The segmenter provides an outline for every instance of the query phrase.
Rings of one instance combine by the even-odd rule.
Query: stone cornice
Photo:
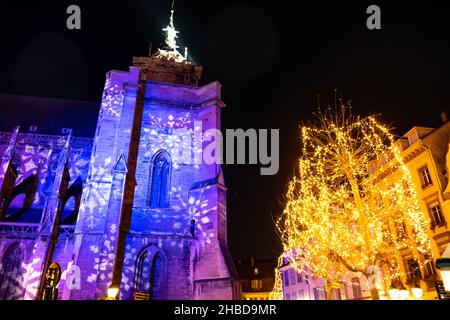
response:
[[[210,105],[219,105],[221,109],[222,108],[225,107],[225,103],[222,100],[218,99],[210,99],[201,103],[194,104],[192,103],[182,103],[170,100],[165,100],[150,98],[145,98],[143,103],[148,103],[163,104],[171,107],[187,109],[196,110],[204,109],[210,107],[212,106]]]
[[[402,153],[403,160],[405,164],[417,157],[419,155],[426,150],[426,147],[422,140],[419,140],[414,144],[410,146],[405,150]]]

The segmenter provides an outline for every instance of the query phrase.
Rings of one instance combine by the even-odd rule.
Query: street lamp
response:
[[[448,245],[441,258],[437,259],[436,262],[436,267],[440,270],[444,287],[445,291],[450,291],[450,245]]]
[[[412,293],[415,298],[416,299],[418,300],[422,298],[423,294],[423,289],[416,283],[412,289],[411,290]]]
[[[400,289],[399,291],[400,299],[405,300],[407,300],[409,297],[409,293],[408,289],[405,288],[402,282],[400,282]]]
[[[409,295],[409,292],[404,286],[400,279],[396,278],[398,279],[393,280],[391,284],[391,286],[389,290],[389,296],[391,300],[404,300],[408,299]]]
[[[388,290],[389,292],[389,297],[394,300],[395,300],[399,299],[400,295],[400,290],[398,288],[391,286],[392,287]]]
[[[119,291],[120,290],[116,287],[112,287],[112,286],[108,288],[107,292],[107,296],[105,300],[117,300],[117,295]]]

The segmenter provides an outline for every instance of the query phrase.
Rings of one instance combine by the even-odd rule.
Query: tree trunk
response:
[[[334,292],[333,288],[332,283],[331,284],[327,284],[326,287],[326,299],[329,300],[333,300],[333,290]]]
[[[367,218],[364,212],[363,211],[363,201],[361,198],[360,192],[358,184],[356,180],[352,175],[351,173],[346,173],[348,179],[351,186],[352,192],[358,213],[358,219],[361,230],[362,233],[364,238],[365,244],[365,250],[369,250],[371,242],[370,239],[369,235],[369,231],[367,227],[368,223]]]
[[[329,290],[327,290],[327,300],[333,300],[333,289]]]

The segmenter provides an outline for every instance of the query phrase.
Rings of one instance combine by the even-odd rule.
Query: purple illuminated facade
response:
[[[59,288],[59,299],[98,299],[105,295],[109,287],[120,287],[120,299],[134,299],[138,296],[145,299],[240,299],[240,286],[236,270],[227,246],[226,189],[220,164],[186,164],[178,159],[177,146],[192,143],[195,133],[213,128],[220,129],[220,113],[223,106],[220,83],[215,82],[202,86],[197,86],[203,72],[201,67],[187,60],[181,62],[156,54],[146,57],[135,57],[129,71],[111,71],[107,75],[94,138],[77,137],[76,129],[57,135],[22,133],[18,128],[12,132],[0,133],[0,153],[2,162],[0,168],[0,299],[38,299],[42,293],[42,272],[54,261],[61,265],[63,273]],[[200,145],[190,146],[193,158],[207,142],[200,140]]]

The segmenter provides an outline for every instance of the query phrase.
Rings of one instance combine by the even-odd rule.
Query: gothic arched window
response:
[[[135,280],[135,287],[134,285],[135,292],[143,293],[148,295],[148,299],[155,300],[163,299],[165,292],[164,280],[165,260],[163,253],[157,247],[152,245],[140,254],[137,261]]]
[[[163,151],[159,151],[155,156],[152,163],[151,170],[150,198],[150,207],[157,208],[163,208],[168,207],[169,203],[169,185],[171,166],[171,160],[167,152]]]
[[[22,287],[22,279],[21,266],[23,261],[24,255],[23,249],[21,248],[20,244],[17,243],[10,246],[3,258],[1,271],[0,272],[0,300],[15,300],[21,298],[20,296]]]

